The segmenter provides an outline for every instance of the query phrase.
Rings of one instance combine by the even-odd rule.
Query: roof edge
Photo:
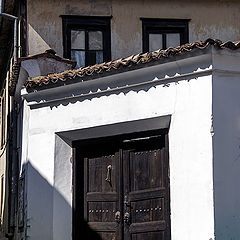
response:
[[[165,50],[159,50],[151,52],[143,53],[138,54],[105,63],[99,64],[78,69],[70,70],[61,73],[55,74],[51,74],[47,76],[40,76],[33,79],[28,80],[25,85],[26,89],[36,88],[54,84],[61,82],[65,84],[77,78],[81,78],[81,80],[89,80],[86,78],[97,76],[105,73],[110,76],[113,72],[117,73],[120,69],[124,71],[132,69],[141,64],[146,64],[151,62],[155,62],[172,57],[182,55],[187,53],[192,52],[196,49],[203,50],[209,47],[209,46],[213,46],[217,49],[226,49],[235,50],[240,48],[240,41],[235,42],[229,41],[224,43],[217,39],[208,38],[207,40],[203,41],[197,41],[192,43],[188,43],[177,47],[170,47]]]

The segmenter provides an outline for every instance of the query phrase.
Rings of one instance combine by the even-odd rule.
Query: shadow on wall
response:
[[[29,162],[22,167],[25,171],[27,180],[25,187],[25,201],[27,197],[27,203],[24,204],[25,208],[24,226],[26,230],[25,235],[26,237],[37,240],[47,239],[50,240],[61,240],[72,239],[72,208],[60,192],[55,189]],[[92,230],[84,219],[83,219],[77,223],[76,229],[80,231],[79,235],[82,239],[83,235],[87,240],[102,240],[98,233]]]

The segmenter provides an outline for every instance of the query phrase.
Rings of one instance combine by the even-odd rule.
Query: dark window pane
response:
[[[84,67],[85,65],[85,51],[83,51],[71,50],[71,59],[77,62],[76,68]]]
[[[164,48],[163,47],[162,40],[162,34],[149,34],[149,51],[154,51],[160,49]]]
[[[89,50],[102,50],[103,48],[103,39],[102,32],[100,31],[90,31],[89,34]]]
[[[96,63],[96,51],[89,51],[87,54],[88,58],[87,56],[87,63],[85,64],[90,65],[95,65]]]
[[[180,45],[180,34],[178,33],[168,33],[170,34],[166,34],[166,45],[167,49],[169,47],[175,47]]]
[[[71,49],[85,49],[85,33],[84,31],[72,30],[71,31]]]

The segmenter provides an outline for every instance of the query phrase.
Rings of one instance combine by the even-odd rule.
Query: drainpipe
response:
[[[17,142],[18,133],[17,128],[17,124],[18,114],[17,112],[18,106],[15,100],[14,95],[10,100],[11,105],[10,112],[10,133],[9,131],[10,137],[10,150],[9,167],[10,173],[9,171],[11,181],[9,182],[10,190],[9,192],[10,196],[10,202],[9,221],[9,228],[6,238],[13,239],[16,228],[17,222],[18,200],[17,202],[18,196],[18,182],[19,168]],[[9,20],[14,21],[14,46],[13,59],[15,64],[19,56],[18,55],[19,45],[18,47],[19,37],[19,18],[10,14],[4,13],[4,0],[0,0],[0,16]]]

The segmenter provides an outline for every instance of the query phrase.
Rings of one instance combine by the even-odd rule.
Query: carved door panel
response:
[[[133,141],[126,145],[125,150],[123,150],[123,159],[124,191],[124,240],[170,240],[170,225],[169,196],[168,162],[167,137],[165,135],[139,141]]]
[[[76,170],[76,189],[74,192],[76,201],[75,204],[76,211],[79,212],[75,221],[75,228],[78,230],[75,239],[81,239],[82,233],[92,233],[85,239],[94,240],[170,240],[170,234],[169,189],[167,135],[162,135],[149,138],[139,139],[122,140],[114,143],[102,145],[92,145],[90,149],[82,154],[80,148],[79,153],[81,156],[80,163]],[[78,229],[76,225],[84,227]],[[84,218],[82,225],[80,220]],[[81,174],[85,178],[80,178]]]

